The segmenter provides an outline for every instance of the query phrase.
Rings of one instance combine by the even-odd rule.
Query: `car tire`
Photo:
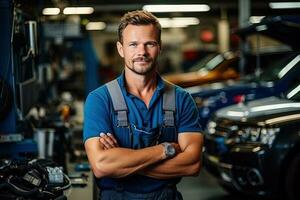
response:
[[[287,169],[286,177],[285,182],[285,186],[286,196],[287,196],[289,200],[299,200],[300,198],[300,170],[299,172],[300,166],[300,154],[299,154],[294,157],[294,158]]]

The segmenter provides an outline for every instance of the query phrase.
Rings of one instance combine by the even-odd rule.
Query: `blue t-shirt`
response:
[[[101,86],[89,94],[86,100],[84,112],[84,127],[83,136],[84,142],[88,139],[94,137],[99,137],[100,132],[107,133],[113,133],[121,147],[129,148],[127,139],[122,132],[116,125],[116,114],[113,109],[112,101],[106,86]],[[157,87],[149,103],[149,109],[141,99],[127,92],[125,87],[124,78],[124,72],[117,79],[119,84],[128,108],[128,122],[135,127],[148,131],[157,129],[162,125],[163,117],[162,100],[165,83],[158,74],[158,82]],[[191,132],[202,132],[198,121],[198,110],[191,96],[181,88],[176,86],[175,95],[176,102],[175,125],[176,133]],[[160,180],[138,175],[127,178],[123,178],[122,182],[126,182],[127,187],[130,182],[144,189],[139,190],[139,188],[136,190],[147,192],[159,187],[161,185],[168,184],[168,180]],[[164,135],[168,135],[162,141],[177,142],[177,135],[172,137],[169,133]],[[170,180],[173,183],[174,179]]]

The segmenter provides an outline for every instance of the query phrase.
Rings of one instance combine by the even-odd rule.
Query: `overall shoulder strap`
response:
[[[127,126],[128,126],[128,122],[127,115],[128,109],[123,95],[120,87],[117,80],[116,79],[105,84],[108,89],[109,94],[110,94],[113,105],[114,111],[117,112],[117,118],[118,126],[122,127]]]
[[[176,108],[175,90],[175,86],[172,84],[166,81],[164,81],[165,83],[165,88],[163,96],[163,110],[164,114],[163,119],[164,126],[175,126],[175,117],[174,119]]]

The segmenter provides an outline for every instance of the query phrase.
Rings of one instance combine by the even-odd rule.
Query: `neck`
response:
[[[157,74],[155,70],[154,70],[150,73],[146,75],[140,75],[133,72],[132,71],[125,68],[125,78],[126,88],[128,92],[138,97],[144,101],[147,106],[147,108],[149,104],[152,96],[156,88],[157,84]]]

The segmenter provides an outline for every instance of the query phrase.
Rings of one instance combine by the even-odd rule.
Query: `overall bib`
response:
[[[168,83],[166,83],[165,90],[163,94],[163,120],[156,128],[149,128],[139,127],[134,124],[129,122],[128,117],[128,109],[120,87],[116,79],[106,84],[113,103],[114,115],[115,119],[113,124],[114,134],[119,140],[119,146],[134,149],[139,149],[159,144],[165,142],[177,142],[177,133],[175,125],[175,87]],[[143,199],[158,199],[156,200],[182,199],[181,194],[176,190],[176,185],[180,180],[180,178],[176,178],[167,180],[160,180],[140,175],[134,175],[118,179],[114,178],[106,178],[98,179],[97,183],[100,189],[100,199],[105,200],[112,199],[116,200]],[[151,190],[146,187],[141,187],[141,185],[151,185]]]

